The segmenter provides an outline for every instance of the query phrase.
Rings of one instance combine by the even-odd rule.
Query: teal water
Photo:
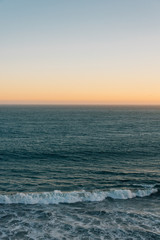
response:
[[[82,106],[0,106],[0,113],[0,239],[131,239],[160,239],[160,140],[160,107],[151,107]]]

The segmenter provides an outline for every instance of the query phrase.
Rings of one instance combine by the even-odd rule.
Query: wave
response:
[[[150,189],[143,189],[145,190],[140,189],[136,191],[134,191],[123,189],[118,190],[102,191],[93,191],[91,192],[83,190],[81,191],[63,192],[58,190],[52,191],[54,192],[31,193],[20,193],[4,195],[0,195],[0,204],[49,204],[70,203],[82,202],[91,201],[102,201],[107,198],[118,199],[129,199],[137,197],[146,197],[158,192],[158,189],[154,188]]]

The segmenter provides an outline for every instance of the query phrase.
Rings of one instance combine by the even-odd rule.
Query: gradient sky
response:
[[[120,104],[160,104],[160,0],[45,0],[0,0],[0,103],[67,103]]]

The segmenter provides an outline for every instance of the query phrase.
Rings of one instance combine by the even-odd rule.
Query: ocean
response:
[[[88,240],[110,239],[115,240],[160,240],[160,107],[152,106],[29,106],[18,106],[0,105],[0,240],[63,240],[67,239]]]

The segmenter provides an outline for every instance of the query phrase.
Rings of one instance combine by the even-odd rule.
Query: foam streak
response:
[[[58,190],[52,191],[54,192],[33,193],[19,193],[7,195],[0,195],[0,203],[3,204],[48,204],[69,203],[81,202],[90,201],[102,201],[106,198],[109,197],[115,199],[129,199],[137,197],[145,197],[155,193],[159,191],[155,188],[151,188],[153,189],[143,189],[145,190],[140,189],[134,192],[130,190],[123,190],[125,189],[106,191],[98,191],[88,192],[84,190],[80,191],[64,192]]]

